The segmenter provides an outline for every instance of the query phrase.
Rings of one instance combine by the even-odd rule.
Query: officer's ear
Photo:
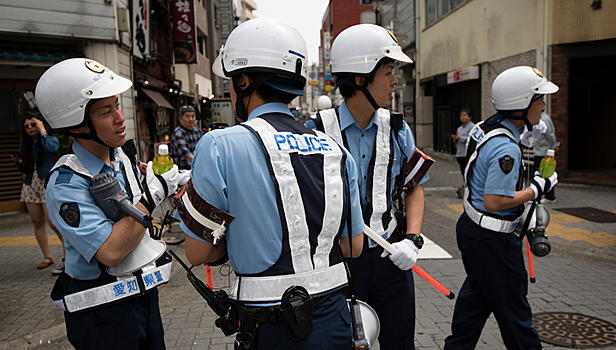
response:
[[[365,80],[365,78],[363,77],[355,76],[355,82],[357,86],[362,86],[364,84]]]

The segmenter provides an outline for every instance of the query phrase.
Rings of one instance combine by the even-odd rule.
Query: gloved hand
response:
[[[175,165],[169,170],[163,174],[159,175],[154,174],[151,160],[147,165],[146,176],[144,185],[145,195],[148,202],[155,207],[159,205],[167,196],[175,194],[180,178],[177,165]]]
[[[182,169],[184,170],[179,170],[179,176],[178,185],[178,189],[180,189],[188,182],[191,177],[191,172],[190,170]]]
[[[537,199],[545,193],[549,192],[558,182],[558,175],[556,171],[554,174],[548,178],[545,179],[540,176],[538,171],[536,171],[529,187],[533,190],[535,195],[533,199]]]
[[[538,125],[533,126],[532,132],[529,132],[527,126],[524,126],[524,130],[520,137],[520,143],[527,147],[531,147],[532,145],[541,135],[547,131],[547,125],[542,119]],[[528,139],[532,133],[532,142]]]
[[[415,245],[410,239],[405,239],[399,242],[393,243],[393,245],[396,249],[396,252],[391,256],[387,250],[384,250],[381,255],[381,259],[389,255],[389,257],[389,258],[397,267],[403,271],[406,271],[412,268],[416,263],[417,258],[419,249]]]

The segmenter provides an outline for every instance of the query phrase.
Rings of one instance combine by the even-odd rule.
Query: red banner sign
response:
[[[173,0],[174,41],[175,63],[197,63],[196,56],[196,42],[195,17],[194,0]]]

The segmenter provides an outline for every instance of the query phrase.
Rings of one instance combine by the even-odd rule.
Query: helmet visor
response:
[[[541,94],[543,95],[548,94],[552,94],[558,91],[559,87],[553,83],[544,78],[541,82],[533,87],[532,90],[534,94]]]
[[[399,61],[407,63],[413,63],[412,59],[408,56],[402,51],[401,47],[396,45],[397,46],[384,47],[382,48],[382,52],[384,56],[388,57],[397,61]]]
[[[222,63],[222,57],[224,54],[224,47],[225,46],[221,47],[219,55],[216,58],[212,66],[212,72],[216,75],[222,78],[228,79],[228,78],[224,73]]]

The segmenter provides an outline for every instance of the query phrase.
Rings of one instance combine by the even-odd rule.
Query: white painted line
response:
[[[449,253],[428,238],[427,238],[425,234],[421,234],[424,239],[424,246],[419,250],[418,259],[450,259],[453,257]]]

